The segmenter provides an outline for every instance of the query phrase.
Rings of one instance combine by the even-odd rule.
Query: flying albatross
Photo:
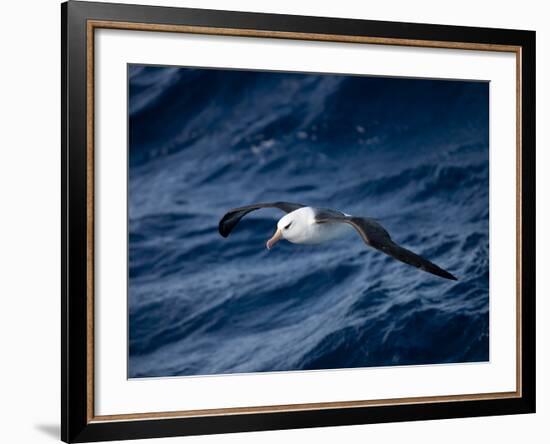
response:
[[[232,209],[225,214],[219,223],[219,232],[223,237],[227,237],[243,217],[250,212],[263,208],[277,208],[286,213],[278,222],[276,232],[267,242],[266,247],[270,250],[275,243],[282,239],[298,244],[317,244],[338,238],[345,234],[351,227],[355,229],[366,244],[402,262],[443,278],[457,280],[455,276],[424,258],[400,246],[393,241],[387,231],[377,222],[371,218],[353,216],[331,209],[316,208],[295,203],[285,202],[275,202],[271,203],[259,203]]]

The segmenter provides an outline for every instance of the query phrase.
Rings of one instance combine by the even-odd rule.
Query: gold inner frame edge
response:
[[[521,235],[522,217],[521,210],[522,192],[521,188],[522,178],[522,130],[521,126],[522,116],[521,100],[522,96],[521,60],[522,46],[464,42],[457,42],[324,34],[246,29],[139,23],[118,21],[87,20],[86,62],[87,122],[86,128],[87,188],[87,323],[87,423],[97,422],[214,416],[319,410],[397,405],[518,398],[522,396],[522,331],[521,308],[522,304],[521,279],[521,266],[522,248]],[[169,32],[240,37],[270,38],[345,43],[352,43],[431,48],[455,49],[514,53],[516,57],[516,391],[439,396],[431,396],[370,400],[348,401],[226,408],[121,414],[96,416],[94,412],[94,356],[95,352],[94,343],[94,42],[95,30],[100,28],[138,31]]]

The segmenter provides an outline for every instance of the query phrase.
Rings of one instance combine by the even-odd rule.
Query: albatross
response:
[[[330,241],[341,237],[350,231],[350,227],[355,230],[366,244],[404,263],[445,279],[458,280],[452,274],[426,259],[407,249],[400,246],[393,241],[389,233],[378,222],[371,218],[354,216],[336,210],[307,206],[302,204],[287,202],[273,202],[271,203],[258,203],[229,210],[222,218],[219,223],[219,232],[224,238],[228,237],[235,227],[244,216],[253,211],[264,208],[275,208],[287,213],[278,221],[275,233],[266,243],[267,249],[271,249],[279,240],[283,239],[296,244],[317,244]]]

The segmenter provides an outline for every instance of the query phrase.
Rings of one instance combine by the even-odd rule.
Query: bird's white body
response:
[[[320,224],[315,222],[315,209],[311,207],[303,207],[285,215],[280,219],[277,225],[278,231],[280,230],[282,237],[292,243],[299,244],[316,244],[337,239],[354,232],[353,228],[347,224],[337,223],[324,223]]]

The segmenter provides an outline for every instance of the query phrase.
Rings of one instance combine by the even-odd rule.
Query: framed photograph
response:
[[[524,31],[68,1],[62,7],[62,440],[81,442],[535,412],[535,32]]]

